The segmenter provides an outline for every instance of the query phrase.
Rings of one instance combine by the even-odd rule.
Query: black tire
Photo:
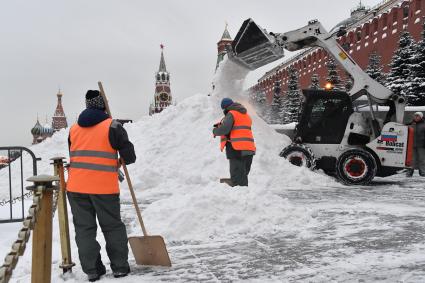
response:
[[[296,166],[303,167],[303,166],[309,168],[313,170],[315,167],[315,161],[313,153],[310,148],[305,146],[301,144],[291,144],[283,149],[279,155],[283,157],[289,161],[292,164]]]
[[[336,166],[337,176],[339,180],[348,185],[365,185],[371,182],[375,176],[377,172],[377,164],[375,159],[372,154],[365,150],[361,149],[352,149],[343,153],[338,159]]]

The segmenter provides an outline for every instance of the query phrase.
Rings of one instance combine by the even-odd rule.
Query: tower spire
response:
[[[218,53],[217,58],[216,67],[216,71],[220,63],[224,58],[224,57],[227,53],[226,48],[226,46],[231,45],[232,41],[233,41],[228,30],[228,25],[226,21],[225,23],[225,27],[224,31],[220,40],[217,44]]]
[[[161,53],[159,69],[156,73],[155,76],[156,81],[155,86],[154,102],[150,104],[149,111],[149,116],[160,112],[167,107],[171,105],[173,101],[171,92],[170,87],[170,75],[166,68],[163,49],[164,49],[164,45],[160,43]]]
[[[163,52],[164,46],[163,44],[160,44],[161,52],[161,56],[159,70],[158,72],[167,72],[166,67],[164,56]]]
[[[225,29],[221,38],[221,40],[232,40],[232,39],[228,30],[228,24],[229,23],[225,22]]]
[[[52,129],[53,127],[54,131],[57,131],[63,128],[67,128],[68,125],[67,122],[66,116],[63,109],[62,100],[63,93],[62,93],[60,87],[57,94],[57,104],[55,112],[52,119]]]

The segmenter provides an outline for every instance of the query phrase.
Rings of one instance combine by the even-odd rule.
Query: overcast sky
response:
[[[29,145],[32,140],[30,130],[36,122],[37,112],[43,125],[47,115],[49,124],[56,105],[56,94],[60,86],[64,94],[63,105],[70,124],[84,108],[84,95],[87,89],[97,89],[97,81],[102,80],[115,117],[136,120],[147,113],[154,91],[154,75],[159,66],[160,52],[159,44],[164,43],[167,68],[171,74],[171,87],[174,98],[178,101],[197,93],[209,93],[215,67],[217,52],[216,43],[220,39],[226,21],[231,35],[235,36],[244,19],[250,17],[267,30],[275,32],[284,32],[304,26],[310,19],[319,19],[328,29],[349,16],[350,10],[358,4],[358,0],[214,0],[210,1],[196,0],[164,0],[160,1],[124,0],[49,0],[43,1],[29,0],[0,0],[0,146],[11,145]],[[266,70],[271,69],[272,64],[250,74],[247,81],[247,87],[255,82]],[[362,0],[367,6],[374,6],[379,0]]]

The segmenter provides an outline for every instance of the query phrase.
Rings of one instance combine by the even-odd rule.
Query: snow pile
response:
[[[278,156],[279,152],[289,141],[259,120],[254,123],[253,128],[257,142],[258,152],[254,159],[248,188],[230,188],[218,182],[219,177],[228,177],[228,162],[223,154],[219,150],[218,139],[213,139],[211,132],[213,123],[222,115],[215,102],[216,98],[203,95],[196,95],[154,117],[147,117],[127,127],[128,132],[136,147],[138,158],[136,165],[131,165],[130,169],[136,189],[141,199],[156,200],[144,210],[145,222],[151,233],[164,235],[168,240],[201,240],[221,236],[241,234],[272,233],[278,231],[299,228],[312,220],[309,209],[295,207],[278,195],[284,189],[305,186],[318,185],[331,181],[326,177],[315,174],[303,168],[294,167]],[[127,190],[123,189],[124,198],[129,198]]]
[[[221,65],[215,78],[215,90],[212,96],[196,95],[185,100],[175,107],[171,107],[158,115],[144,118],[138,122],[128,126],[127,129],[137,149],[138,160],[136,166],[129,166],[141,199],[157,200],[144,209],[145,221],[152,233],[164,235],[168,241],[183,240],[203,240],[219,237],[232,237],[240,234],[261,235],[282,231],[301,230],[315,220],[311,215],[315,213],[304,207],[296,207],[280,196],[283,190],[290,188],[308,188],[335,182],[327,177],[315,174],[304,168],[294,167],[277,155],[290,141],[286,136],[277,133],[255,114],[242,93],[242,85],[247,72],[225,60]],[[219,152],[219,140],[212,137],[212,125],[223,116],[219,105],[220,99],[226,96],[241,102],[248,108],[253,118],[253,130],[258,148],[253,164],[248,188],[231,188],[217,182],[220,177],[228,177],[228,163],[224,153]],[[139,230],[136,224],[134,232],[138,234]],[[128,193],[124,193],[124,197],[128,198]]]
[[[300,189],[334,182],[327,177],[313,173],[306,169],[292,166],[278,155],[281,149],[291,141],[285,136],[277,133],[260,119],[250,110],[254,120],[253,128],[258,150],[254,159],[248,188],[231,188],[218,182],[220,177],[228,177],[228,163],[224,153],[219,152],[219,140],[212,137],[212,125],[220,119],[222,115],[219,105],[220,97],[227,96],[240,99],[243,80],[246,75],[245,71],[225,62],[217,75],[216,88],[214,96],[196,95],[191,97],[157,115],[150,117],[144,117],[136,123],[126,125],[129,136],[135,146],[138,158],[136,164],[128,166],[137,195],[143,203],[143,212],[147,228],[151,233],[164,235],[168,241],[187,240],[202,240],[217,237],[232,237],[239,234],[260,234],[275,233],[279,231],[300,230],[313,220],[312,213],[308,208],[294,206],[279,194],[284,190],[290,188]],[[53,170],[48,159],[55,156],[68,156],[67,139],[67,131],[63,130],[42,143],[31,148],[42,160],[39,164],[39,174],[51,174]],[[133,209],[124,211],[124,217],[130,220],[133,233],[140,233]],[[121,185],[123,202],[130,202],[130,197],[125,182]],[[26,176],[31,175],[31,164],[27,161],[24,167]],[[0,180],[7,180],[6,170],[2,170]],[[229,77],[234,83],[224,80],[223,77]],[[8,185],[1,182],[2,191]],[[18,171],[17,165],[13,171]]]
[[[299,189],[325,185],[334,181],[325,176],[319,175],[304,168],[293,167],[277,154],[291,141],[285,136],[277,133],[253,113],[253,128],[258,150],[254,159],[250,178],[250,186],[246,188],[230,188],[224,184],[219,184],[219,178],[228,177],[228,162],[219,149],[219,140],[212,137],[212,125],[220,119],[222,115],[219,105],[220,96],[240,97],[241,83],[233,84],[219,78],[214,96],[196,95],[182,101],[179,105],[170,107],[161,113],[150,117],[144,117],[138,122],[126,125],[129,136],[135,147],[138,158],[136,164],[128,166],[136,192],[143,205],[143,213],[149,233],[164,235],[167,241],[192,240],[206,240],[212,238],[234,237],[239,234],[260,235],[282,231],[301,231],[314,221],[314,212],[307,208],[295,206],[280,196],[283,190],[291,188]],[[67,131],[61,131],[41,144],[32,147],[33,151],[43,160],[39,165],[39,173],[51,174],[53,170],[48,160],[54,156],[68,156],[67,139]],[[130,232],[136,234],[140,233],[133,208],[122,212],[130,224]],[[229,71],[233,74],[232,80],[237,76],[243,81],[245,75],[243,71],[236,72],[234,67],[225,67],[216,76],[226,76]],[[131,200],[126,183],[121,183],[122,201],[129,203]],[[26,174],[30,176],[30,166],[25,166]],[[1,175],[0,180],[8,179]]]

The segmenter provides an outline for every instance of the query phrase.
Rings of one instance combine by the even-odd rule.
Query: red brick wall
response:
[[[219,54],[225,52],[225,47],[226,45],[230,45],[232,42],[232,40],[220,40],[217,44],[217,45],[218,52]]]
[[[389,70],[388,66],[395,50],[397,49],[399,37],[404,28],[407,29],[416,41],[421,38],[422,26],[424,19],[425,0],[411,0],[403,2],[400,6],[394,7],[386,13],[380,14],[361,26],[348,30],[346,35],[338,39],[341,45],[345,43],[349,44],[349,55],[364,69],[366,69],[370,52],[377,51],[382,57],[382,65],[385,72]],[[279,68],[278,71],[266,77],[250,88],[251,91],[264,91],[267,96],[267,100],[271,102],[273,95],[273,86],[275,81],[280,79],[282,82],[282,91],[287,91],[288,73],[288,68],[295,65],[300,75],[299,80],[300,88],[304,89],[309,87],[311,83],[311,76],[315,73],[319,74],[320,81],[320,85],[324,86],[327,75],[326,60],[328,55],[324,50],[316,49],[295,60],[291,60],[287,63]],[[343,80],[345,77],[345,72],[340,71],[340,75]]]

